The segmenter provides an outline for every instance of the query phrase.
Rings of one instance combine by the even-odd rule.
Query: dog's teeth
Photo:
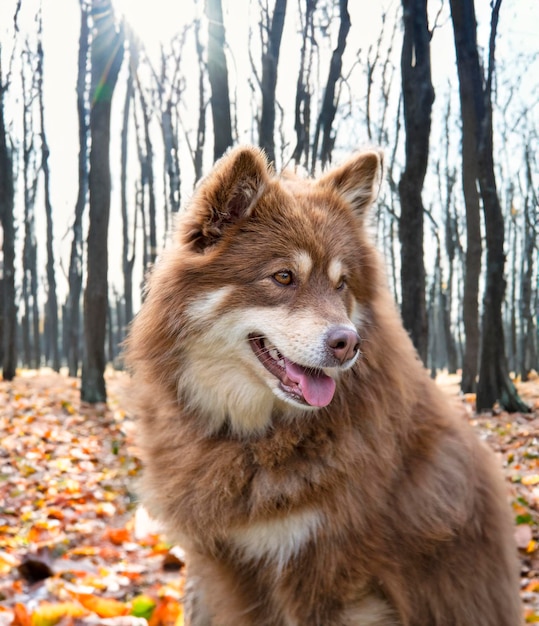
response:
[[[271,348],[269,351],[270,356],[276,361],[279,361],[280,354],[276,348]]]

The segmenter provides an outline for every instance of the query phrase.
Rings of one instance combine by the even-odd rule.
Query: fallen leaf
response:
[[[31,626],[55,626],[59,621],[65,617],[80,618],[88,613],[80,604],[76,604],[71,602],[53,603],[43,602],[33,613],[31,619]]]
[[[149,620],[156,606],[156,601],[149,596],[145,595],[140,595],[132,599],[131,606],[131,614],[138,617],[143,617],[148,620]]]
[[[125,603],[109,598],[103,598],[92,595],[81,594],[77,594],[78,601],[87,609],[95,613],[100,617],[106,618],[127,615],[129,612],[129,606]]]

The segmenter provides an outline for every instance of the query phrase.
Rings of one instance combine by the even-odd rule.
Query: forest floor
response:
[[[135,501],[135,485],[140,466],[132,438],[133,422],[121,405],[127,375],[112,371],[107,374],[109,401],[106,406],[83,406],[79,397],[79,381],[46,370],[21,372],[13,382],[0,381],[0,626],[83,626],[97,624],[116,626],[183,626],[183,565],[181,549],[170,546]],[[526,623],[539,622],[539,377],[517,385],[521,395],[533,409],[530,414],[509,414],[499,411],[478,415],[474,413],[474,396],[459,396],[459,377],[444,375],[437,380],[445,392],[461,401],[475,430],[498,454],[506,475],[509,494],[515,517],[515,534],[521,561],[521,589]]]

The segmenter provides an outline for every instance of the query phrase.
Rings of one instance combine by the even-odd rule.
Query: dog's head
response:
[[[166,336],[177,345],[181,362],[178,366],[179,394],[217,425],[227,418],[237,431],[257,430],[268,423],[275,401],[300,409],[323,407],[331,403],[341,371],[351,368],[360,356],[363,318],[375,281],[373,274],[376,270],[372,249],[365,238],[364,215],[377,194],[381,173],[381,154],[375,150],[360,153],[315,181],[289,175],[275,176],[260,150],[242,146],[228,153],[199,185],[178,225],[176,246],[168,252],[153,278],[148,300],[160,299],[162,304],[152,325],[166,327]],[[168,305],[176,299],[175,308]]]

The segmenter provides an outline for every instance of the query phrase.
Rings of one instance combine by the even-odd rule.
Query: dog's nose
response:
[[[327,336],[327,345],[333,355],[341,364],[353,358],[359,350],[360,338],[357,332],[347,327],[339,326],[330,330]]]

